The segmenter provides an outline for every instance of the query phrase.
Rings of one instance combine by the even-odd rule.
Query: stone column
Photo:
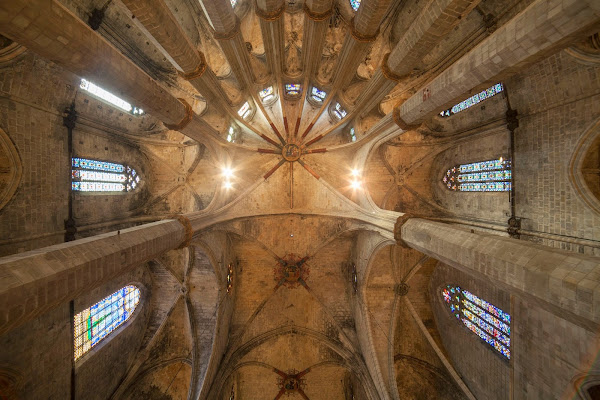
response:
[[[357,13],[352,19],[350,23],[350,34],[346,37],[333,73],[333,84],[334,88],[340,88],[350,82],[354,75],[358,66],[363,59],[371,43],[376,40],[382,20],[390,4],[391,0],[363,0]]]
[[[398,219],[395,229],[396,239],[400,245],[408,246],[461,270],[489,281],[509,292],[525,298],[562,317],[586,328],[596,331],[600,326],[600,258],[552,248],[510,238],[476,233],[467,228],[416,218],[411,218],[406,214]]]
[[[583,38],[597,30],[600,22],[600,2],[596,0],[536,0],[511,20],[497,30],[468,53],[439,75],[428,85],[394,110],[397,122],[401,127],[416,124],[464,99],[469,93],[476,92],[513,74],[566,46],[570,42]]]
[[[285,8],[285,1],[281,0],[257,0],[256,5],[256,12],[260,19],[260,24],[262,36],[270,72],[280,77],[285,67],[285,41],[284,20],[283,15]]]
[[[131,268],[150,260],[169,250],[186,246],[191,240],[193,231],[190,221],[183,216],[177,220],[166,220],[124,230],[105,234],[52,246],[6,257],[0,259],[0,335],[1,335],[55,307],[71,300]]]
[[[0,33],[40,55],[62,66],[81,77],[92,79],[98,84],[126,100],[142,107],[149,113],[169,124],[178,124],[188,115],[186,107],[104,39],[73,14],[57,0],[12,0],[0,2]]]
[[[308,82],[310,81],[320,62],[329,21],[333,11],[333,7],[332,0],[306,0],[304,4],[305,19],[304,20],[304,30],[302,50],[303,56],[303,70]]]
[[[366,89],[358,98],[355,106],[361,113],[365,114],[375,107],[395,87],[399,80],[408,77],[413,70],[423,58],[427,54],[460,22],[462,18],[467,16],[481,0],[434,0],[423,6],[419,14],[393,50],[384,57],[381,67],[376,70]]]
[[[163,0],[123,0],[123,2],[143,26],[164,49],[178,66],[182,76],[186,79],[210,102],[220,103],[225,99],[230,106],[230,100],[223,89],[212,70],[207,66],[204,55],[196,49]]]
[[[228,60],[233,72],[238,78],[238,82],[243,91],[251,88],[256,79],[253,72],[245,42],[240,29],[240,22],[235,14],[229,0],[200,0],[200,3],[205,12],[208,19],[215,32],[214,36],[219,43],[225,55]]]

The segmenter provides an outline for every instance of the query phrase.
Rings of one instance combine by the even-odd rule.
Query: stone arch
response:
[[[12,199],[18,187],[22,177],[22,163],[17,150],[15,146],[7,134],[0,127],[0,210]]]
[[[600,212],[600,119],[596,119],[584,132],[576,146],[569,165],[569,178],[576,192],[582,201],[599,214]]]

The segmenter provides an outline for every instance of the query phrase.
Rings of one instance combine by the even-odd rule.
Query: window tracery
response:
[[[340,120],[344,118],[347,114],[347,112],[343,108],[339,102],[338,103],[337,102],[333,111],[334,115]]]
[[[442,180],[449,190],[457,191],[480,192],[486,192],[511,191],[511,179],[512,175],[511,168],[511,161],[500,157],[499,159],[459,165],[447,170]]]
[[[243,106],[238,110],[238,115],[244,119],[245,119],[250,115],[251,111],[251,110],[250,106],[248,102],[245,102]]]
[[[320,103],[325,99],[326,95],[327,95],[325,91],[320,90],[316,87],[312,87],[311,95],[312,99]]]
[[[503,91],[503,87],[502,82],[494,85],[489,88],[478,93],[461,102],[446,110],[442,111],[439,115],[443,117],[448,117],[464,110],[474,105]]]
[[[233,127],[231,126],[230,125],[228,132],[226,140],[229,142],[233,142],[234,141],[234,137],[235,131]]]
[[[353,126],[350,130],[350,137],[352,142],[356,142],[357,138],[356,136],[354,127]]]
[[[441,292],[444,301],[454,316],[466,326],[470,330],[508,359],[510,359],[510,328],[511,318],[509,314],[482,299],[468,291],[460,288],[459,286],[447,285]]]
[[[285,87],[285,91],[286,95],[291,96],[298,96],[301,92],[301,85],[299,84],[286,84]]]
[[[109,103],[110,104],[115,106],[134,115],[141,115],[145,114],[144,110],[140,108],[132,106],[131,104],[120,98],[100,87],[85,79],[81,79],[80,88]]]
[[[99,343],[116,329],[130,318],[138,305],[140,300],[140,290],[135,286],[129,285],[122,288],[74,316],[74,358],[77,360]]]
[[[84,192],[129,192],[134,190],[140,183],[140,178],[135,169],[125,165],[103,161],[81,158],[72,158],[72,190]]]
[[[259,98],[260,96],[262,102],[265,103],[270,101],[274,99],[275,98],[274,94],[274,90],[272,86],[269,86],[259,92]]]

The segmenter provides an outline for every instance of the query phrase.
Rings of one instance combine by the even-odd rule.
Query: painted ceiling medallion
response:
[[[290,288],[294,288],[301,284],[306,287],[307,287],[306,279],[308,278],[310,271],[309,267],[305,264],[309,257],[300,258],[298,255],[291,253],[278,260],[278,264],[274,269],[275,280],[277,283],[277,287],[284,285]]]
[[[309,372],[310,368],[305,370],[301,372],[294,370],[289,371],[286,373],[274,368],[274,372],[276,372],[279,376],[277,379],[280,390],[275,398],[275,400],[279,399],[285,394],[289,396],[294,393],[298,393],[303,398],[308,400],[308,398],[304,391],[306,385],[305,380],[303,376]]]

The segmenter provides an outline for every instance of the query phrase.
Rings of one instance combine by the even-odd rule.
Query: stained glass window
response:
[[[474,105],[503,91],[503,86],[500,82],[491,87],[478,93],[459,103],[455,105],[451,108],[440,112],[440,116],[447,117],[457,113],[466,109]]]
[[[340,103],[336,103],[335,108],[333,112],[336,116],[337,118],[341,120],[343,118],[347,115],[347,113],[342,107]]]
[[[230,1],[232,8],[236,8],[235,7],[237,3],[237,0],[230,0]]]
[[[140,184],[140,178],[135,169],[125,165],[102,161],[80,158],[72,158],[72,190],[86,192],[128,192],[133,190]]]
[[[226,287],[227,293],[230,293],[232,289],[233,283],[233,266],[230,262],[230,264],[228,264],[227,281],[227,289]]]
[[[78,359],[130,318],[138,304],[140,299],[140,292],[137,287],[130,285],[120,289],[116,292],[77,314],[74,318],[74,359]]]
[[[296,96],[300,94],[301,90],[301,85],[299,84],[286,84],[285,87],[285,91],[287,95],[292,96]]]
[[[354,11],[358,11],[359,8],[361,3],[361,0],[350,0],[351,7],[352,7]]]
[[[322,102],[325,98],[326,96],[326,92],[323,91],[318,89],[315,87],[312,88],[311,96],[314,100],[318,102]]]
[[[350,129],[350,133],[351,141],[354,142],[358,139],[357,138],[355,133],[355,129],[353,128]]]
[[[269,87],[264,89],[259,92],[259,97],[261,98],[262,102],[267,102],[275,97],[274,95],[274,91],[272,86]]]
[[[238,115],[244,119],[246,119],[251,112],[250,106],[248,102],[245,102],[243,106],[238,110]]]
[[[449,285],[442,290],[442,297],[454,316],[466,326],[470,330],[508,359],[510,359],[510,315],[468,291],[456,286]]]
[[[131,104],[107,91],[94,84],[86,79],[82,79],[80,84],[80,88],[119,108],[130,113],[134,115],[142,115],[145,113],[143,109],[137,107],[133,107]]]
[[[511,191],[511,161],[501,158],[495,160],[491,160],[455,166],[447,171],[442,180],[448,189],[456,191],[479,192],[486,192]]]
[[[229,127],[229,129],[228,133],[227,138],[226,138],[228,142],[233,142],[234,136],[234,132],[235,132],[233,127]]]

